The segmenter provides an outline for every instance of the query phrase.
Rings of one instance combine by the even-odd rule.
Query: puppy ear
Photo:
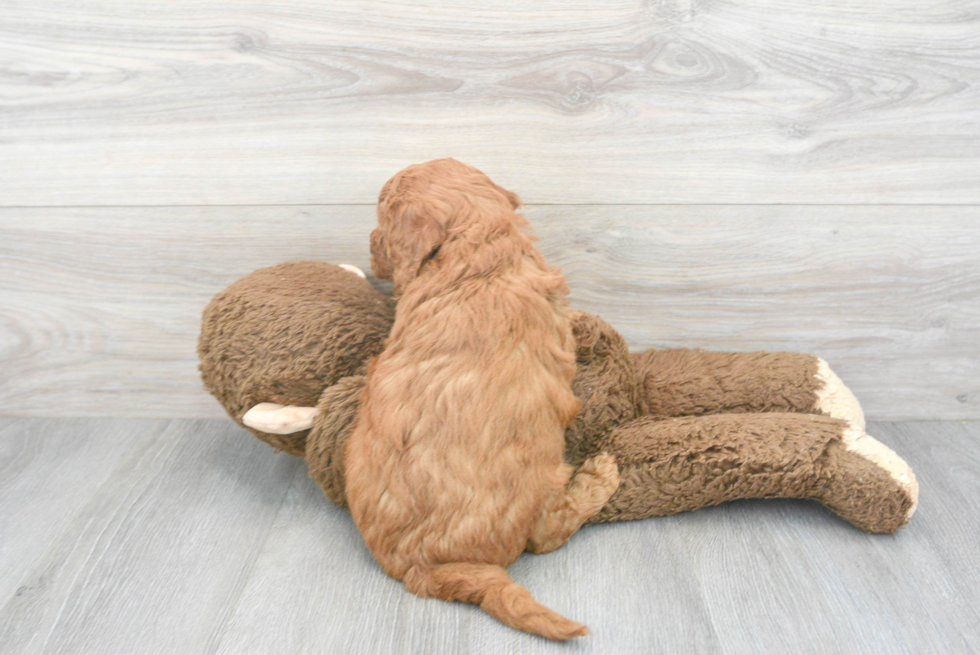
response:
[[[511,191],[507,190],[503,188],[498,185],[494,185],[500,192],[504,194],[513,209],[515,210],[522,206],[523,202],[519,196],[515,193]]]
[[[393,273],[393,281],[397,289],[401,289],[418,275],[423,265],[429,260],[433,258],[445,241],[448,233],[445,224],[431,207],[422,207],[409,203],[403,208],[400,235],[400,243],[396,250],[399,255],[399,261]]]

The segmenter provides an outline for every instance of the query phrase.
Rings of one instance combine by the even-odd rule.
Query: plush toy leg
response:
[[[562,492],[554,496],[544,510],[534,531],[529,540],[527,549],[534,553],[547,553],[563,545],[585,522],[602,508],[619,485],[619,476],[615,458],[603,453],[587,460],[580,466]]]
[[[863,429],[865,425],[864,415],[856,398],[824,361],[811,355],[783,352],[732,353],[682,349],[654,350],[633,354],[640,395],[639,402],[642,415],[663,416],[683,416],[738,412],[790,412],[822,414],[841,419]]]
[[[607,504],[589,522],[636,519],[678,513],[741,498],[806,498],[818,500],[855,526],[869,532],[892,532],[906,523],[914,511],[918,496],[918,487],[913,472],[897,454],[859,429],[832,417],[789,413],[725,414],[698,417],[666,418],[644,417],[610,433],[600,447],[617,458],[622,483]]]

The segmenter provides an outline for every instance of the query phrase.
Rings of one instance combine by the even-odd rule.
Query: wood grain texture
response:
[[[98,421],[89,419],[69,422],[62,420],[14,421],[0,418],[0,556],[0,604],[10,598],[32,592],[24,579],[26,573],[37,568],[43,560],[48,547],[83,513],[98,491],[118,468],[133,447],[149,438],[158,438],[166,425],[163,421],[154,422],[127,420]]]
[[[509,570],[539,601],[589,625],[594,635],[571,644],[556,644],[506,628],[473,606],[416,598],[385,576],[367,551],[348,514],[329,504],[297,459],[275,453],[227,421],[164,421],[0,419],[0,470],[14,473],[2,496],[4,510],[23,504],[38,516],[33,530],[0,531],[0,571],[21,581],[22,588],[0,587],[0,637],[5,655],[44,653],[258,654],[262,653],[489,654],[597,653],[814,654],[971,653],[980,639],[980,570],[976,565],[976,534],[980,533],[979,422],[871,423],[868,430],[908,460],[921,484],[920,506],[910,525],[893,535],[863,534],[814,502],[777,500],[741,501],[671,517],[586,527],[554,554],[521,557]],[[81,475],[95,462],[120,462],[107,477],[86,487]],[[65,447],[24,451],[23,441],[31,433]],[[52,526],[47,521],[71,506],[76,514]],[[55,487],[44,499],[37,494],[38,485]],[[130,433],[131,449],[120,448],[120,438]],[[76,487],[86,498],[76,501],[67,498]],[[31,558],[21,556],[28,547],[38,551]]]
[[[980,418],[980,209],[972,207],[823,207],[649,206],[575,207],[531,206],[525,212],[541,238],[539,245],[548,260],[562,267],[572,289],[572,305],[601,315],[624,334],[632,347],[702,347],[715,350],[784,350],[815,353],[825,358],[855,392],[871,418]],[[336,207],[0,209],[0,414],[19,416],[219,417],[223,411],[202,389],[196,368],[196,341],[201,311],[213,294],[253,269],[287,260],[319,259],[368,267],[367,237],[375,221],[371,206]]]
[[[686,0],[551,1],[531,5],[500,2],[323,2],[304,0],[277,3],[150,0],[134,3],[44,1],[6,4],[0,21],[0,203],[6,206],[327,203],[372,203],[383,180],[407,164],[439,156],[454,156],[484,169],[505,186],[522,187],[529,203],[975,203],[980,201],[980,16],[974,0],[846,2],[697,2]]]
[[[42,510],[34,512],[34,531],[3,534],[2,540],[17,540],[16,546],[30,545],[36,552],[30,561],[3,562],[3,569],[13,565],[21,586],[0,598],[0,639],[5,653],[193,653],[213,648],[263,546],[298,460],[272,456],[268,448],[228,422],[76,420],[53,423],[59,432],[72,432],[81,444],[97,442],[106,458],[117,457],[119,465],[92,496],[77,501],[70,496],[86,487],[75,482],[87,463],[69,448],[34,459],[20,477],[28,480],[53,466],[72,473],[71,478],[51,479],[47,504],[29,492],[5,498],[5,504],[31,503]],[[33,441],[48,441],[52,436],[51,421],[14,424]],[[59,509],[84,502],[74,516],[56,517]],[[44,523],[58,517],[58,531]],[[125,432],[128,442],[119,439]]]
[[[690,554],[716,629],[727,637],[722,652],[883,653],[910,653],[975,652],[980,614],[975,548],[963,548],[966,535],[980,530],[980,515],[975,504],[962,503],[963,482],[975,486],[980,467],[976,446],[980,425],[947,423],[872,423],[867,430],[902,455],[913,468],[921,486],[920,504],[910,524],[894,535],[878,537],[833,524],[826,509],[808,502],[742,501],[689,515],[694,540]],[[960,471],[951,473],[945,463],[962,456]],[[770,614],[763,608],[780,607]]]
[[[322,490],[300,472],[281,511],[268,546],[258,562],[218,650],[219,654],[285,652],[296,653],[416,653],[559,653],[568,648],[503,626],[474,606],[415,597],[406,592],[402,584],[386,576],[367,550],[348,513],[326,503]],[[580,532],[567,546],[547,557],[526,554],[508,569],[513,579],[530,589],[537,600],[567,616],[588,623],[595,635],[574,649],[578,652],[617,653],[661,652],[660,646],[688,645],[686,652],[718,652],[721,645],[686,557],[677,526],[654,530],[602,526]],[[624,564],[618,568],[588,565],[612,560]],[[656,587],[669,593],[648,593],[655,579]],[[269,607],[280,608],[270,621]]]

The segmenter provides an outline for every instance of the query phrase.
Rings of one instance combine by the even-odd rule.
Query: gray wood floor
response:
[[[276,453],[226,420],[1,419],[0,428],[0,649],[6,655],[53,653],[91,654],[298,653],[754,653],[980,653],[980,562],[976,551],[980,526],[980,422],[873,423],[868,430],[902,454],[915,469],[922,488],[921,504],[911,524],[893,536],[867,535],[850,527],[818,504],[802,501],[742,501],[674,517],[585,528],[555,554],[522,557],[510,570],[540,601],[591,626],[593,636],[562,646],[510,630],[473,607],[415,598],[381,572],[363,545],[348,515],[327,502],[298,459]]]

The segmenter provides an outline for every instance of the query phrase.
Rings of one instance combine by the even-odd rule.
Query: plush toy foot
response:
[[[844,420],[857,428],[864,430],[866,425],[863,411],[858,401],[852,392],[830,368],[827,362],[821,358],[817,358],[817,370],[814,378],[823,384],[816,391],[816,398],[815,409],[823,414]]]
[[[580,528],[584,522],[600,511],[618,487],[620,481],[618,467],[614,458],[606,453],[602,453],[585,461],[574,474],[563,492],[555,496],[545,509],[528,543],[528,550],[538,554],[550,552],[564,544],[572,534]]]
[[[269,403],[260,403],[247,411],[242,417],[242,422],[249,427],[266,433],[283,435],[295,433],[312,428],[314,417],[318,414],[318,409],[313,407],[302,407]]]
[[[845,425],[839,442],[828,443],[825,475],[813,497],[859,528],[869,532],[892,532],[908,522],[917,508],[919,490],[916,478],[908,464],[889,448],[857,427]]]

